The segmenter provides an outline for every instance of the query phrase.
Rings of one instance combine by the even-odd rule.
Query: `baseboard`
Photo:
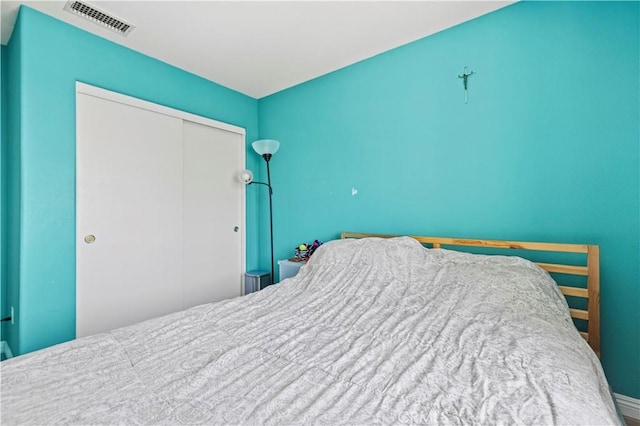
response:
[[[623,415],[635,419],[640,420],[640,399],[637,399],[620,394],[614,393],[617,403]]]
[[[14,357],[13,356],[12,352],[7,342],[6,341],[2,341],[1,343],[0,341],[0,353],[4,354],[6,360],[7,359]]]

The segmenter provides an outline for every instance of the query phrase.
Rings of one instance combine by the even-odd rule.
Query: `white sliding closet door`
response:
[[[184,120],[184,302],[185,308],[208,302],[223,300],[240,294],[240,277],[238,272],[242,270],[241,259],[241,240],[238,233],[239,219],[242,215],[242,194],[238,189],[237,175],[240,170],[244,148],[241,135]]]
[[[77,296],[77,337],[98,333],[181,309],[182,305],[182,290],[178,284],[182,279],[182,191],[183,160],[182,155],[182,120],[141,109],[83,94],[78,94],[77,105]],[[86,243],[92,234],[96,241]]]
[[[245,163],[244,130],[235,127],[113,93],[82,85],[77,94],[76,293],[76,336],[80,337],[106,331],[197,305],[241,295],[244,257],[244,186],[236,178]]]

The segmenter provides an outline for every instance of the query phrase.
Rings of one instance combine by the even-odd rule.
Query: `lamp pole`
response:
[[[273,220],[272,197],[273,193],[271,184],[270,171],[270,161],[273,155],[278,151],[280,143],[279,141],[272,139],[261,139],[253,142],[252,144],[253,150],[265,159],[267,171],[267,183],[261,182],[254,182],[252,173],[248,170],[243,171],[239,178],[243,183],[248,185],[254,183],[267,186],[269,190],[269,211],[270,233],[270,244],[271,266],[271,284],[274,284],[274,255]]]
[[[263,154],[263,158],[264,158],[266,162],[267,174],[267,184],[269,191],[269,207],[270,229],[270,243],[271,265],[271,284],[274,284],[274,259],[273,240],[274,242],[273,233],[273,225],[272,200],[272,194],[273,194],[270,177],[270,160],[273,154]]]

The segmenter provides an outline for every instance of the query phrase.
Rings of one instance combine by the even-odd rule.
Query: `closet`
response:
[[[197,305],[241,295],[244,264],[244,186],[236,177],[245,166],[245,133],[244,129],[84,84],[76,83],[76,336],[80,337],[106,331]]]

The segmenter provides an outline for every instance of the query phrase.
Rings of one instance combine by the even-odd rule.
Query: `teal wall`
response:
[[[640,398],[640,302],[639,75],[639,2],[527,2],[519,3],[260,100],[260,136],[280,139],[281,149],[272,160],[276,258],[289,257],[298,243],[335,238],[340,230],[599,244],[601,248],[602,288],[602,361],[614,391]],[[469,80],[469,103],[465,105],[460,74],[465,66],[477,72]]]
[[[7,83],[4,109],[6,121],[5,132],[6,140],[2,141],[2,150],[8,155],[3,160],[3,164],[2,185],[6,191],[6,196],[2,211],[2,223],[6,225],[2,237],[3,241],[2,274],[5,278],[4,287],[6,294],[5,307],[13,306],[17,310],[19,306],[20,282],[20,219],[21,199],[20,194],[22,181],[20,173],[21,167],[21,157],[20,148],[22,103],[20,97],[22,82],[21,70],[22,64],[22,54],[21,50],[23,37],[21,25],[17,25],[13,32],[10,45],[3,47],[5,55],[3,59],[4,66],[2,70],[3,78]],[[3,336],[15,354],[18,347],[18,338],[20,323],[3,323]]]
[[[4,318],[7,312],[7,287],[6,289],[7,275],[6,262],[5,258],[7,251],[7,220],[6,211],[7,205],[8,159],[7,112],[7,105],[8,101],[7,94],[7,48],[4,46],[0,46],[0,318]],[[4,341],[5,331],[6,326],[3,322],[0,326],[0,341]]]
[[[79,81],[246,128],[248,142],[258,137],[257,100],[241,94],[66,24],[26,7],[22,7],[9,46],[9,62],[19,68],[19,77],[10,78],[12,89],[19,86],[18,97],[10,100],[11,114],[20,115],[9,122],[14,134],[10,137],[17,148],[21,170],[10,180],[20,182],[20,199],[12,201],[12,208],[18,206],[19,238],[10,247],[11,253],[19,253],[19,264],[8,281],[19,289],[19,303],[16,314],[18,324],[10,329],[13,338],[17,338],[17,346],[11,345],[14,352],[23,353],[75,338],[75,82]],[[258,233],[258,222],[255,213],[257,200],[255,191],[247,191],[247,242],[256,241]],[[257,246],[249,244],[247,248],[247,268],[255,268],[257,260]],[[247,150],[247,166],[255,169],[259,158]]]

